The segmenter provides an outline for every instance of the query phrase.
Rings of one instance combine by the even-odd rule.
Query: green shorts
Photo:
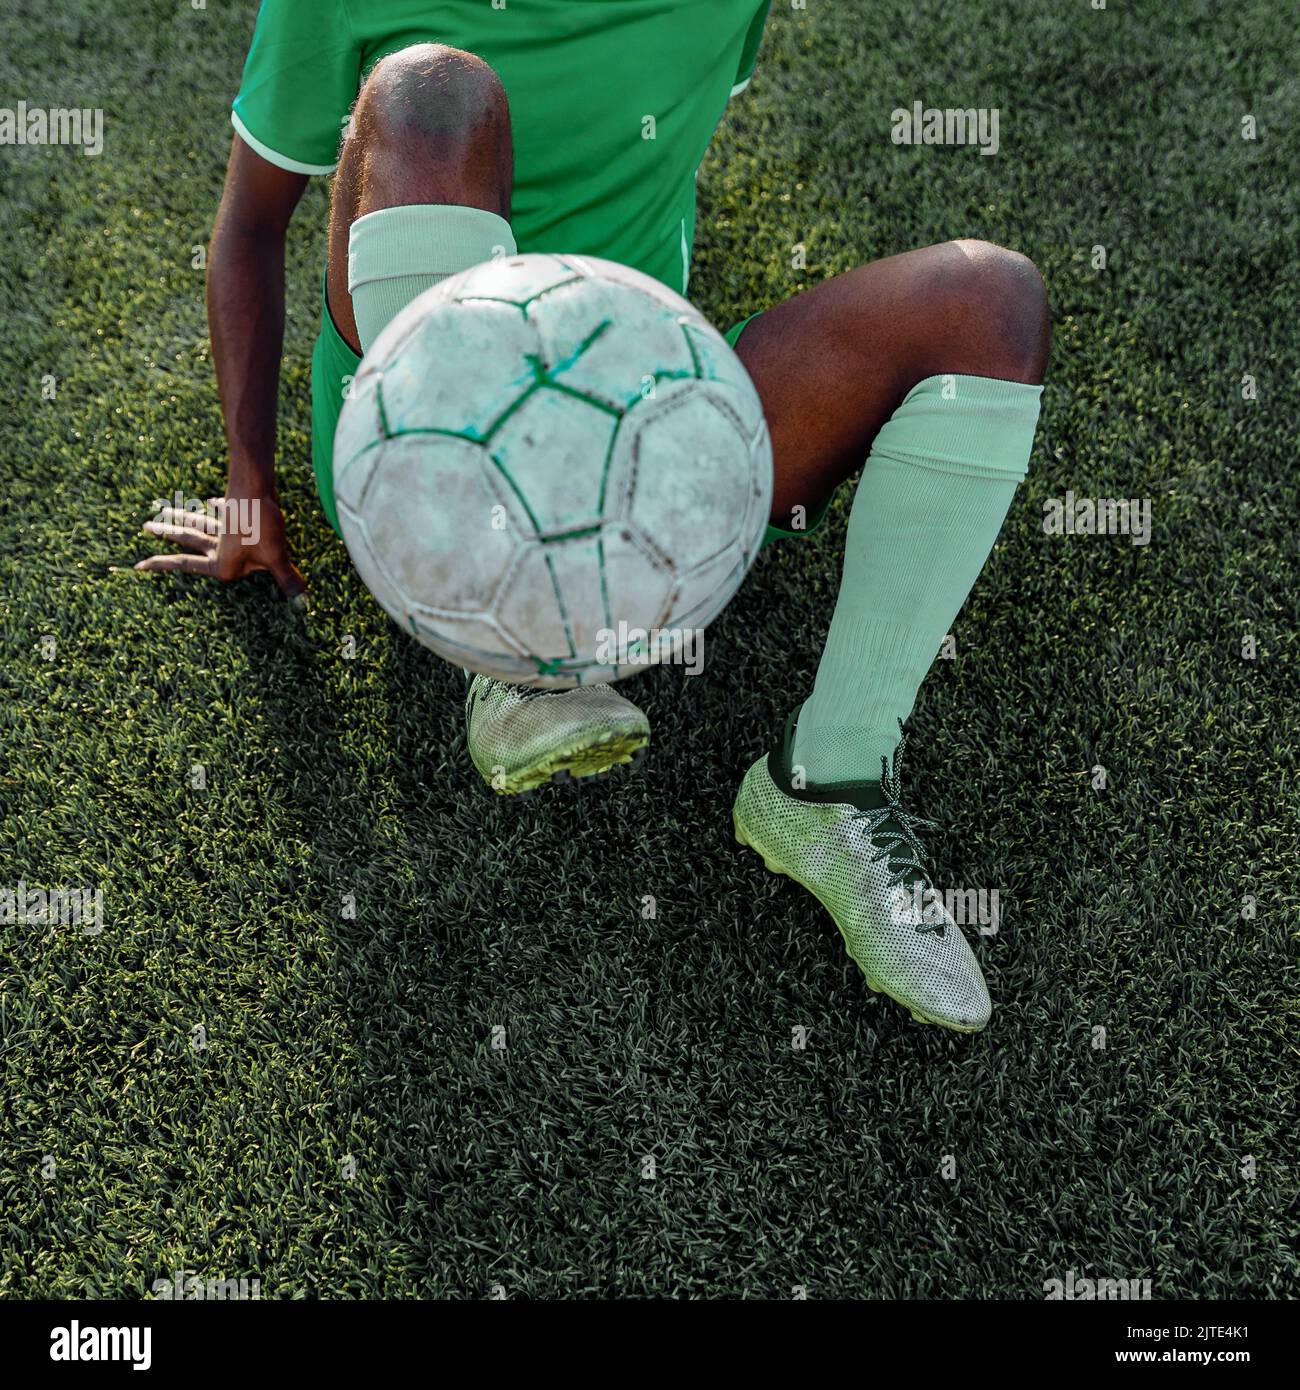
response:
[[[322,326],[313,350],[311,375],[313,471],[319,496],[329,524],[339,533],[333,482],[333,442],[346,391],[362,360],[342,337],[332,319],[325,294],[325,281],[322,277]],[[829,498],[803,530],[793,531],[768,525],[763,545],[782,538],[807,536],[820,528],[831,503]],[[733,325],[724,336],[733,348],[744,329],[759,314],[755,312]]]

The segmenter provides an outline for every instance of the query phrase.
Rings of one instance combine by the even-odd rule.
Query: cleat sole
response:
[[[558,751],[546,759],[507,777],[501,787],[488,787],[498,795],[525,795],[550,782],[562,786],[578,779],[601,775],[617,766],[629,764],[639,753],[643,753],[649,741],[648,731],[614,736],[576,748]]]

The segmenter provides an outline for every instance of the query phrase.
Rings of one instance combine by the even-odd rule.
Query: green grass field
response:
[[[104,932],[8,923],[0,935],[0,1295],[137,1298],[175,1270],[258,1279],[265,1297],[622,1296],[1039,1298],[1053,1276],[1151,1278],[1155,1298],[1294,1297],[1297,833],[1297,434],[1300,148],[1295,15],[1275,3],[859,0],[775,6],[753,87],[733,105],[704,166],[693,298],[720,325],[864,260],[960,235],[997,239],[1035,258],[1051,294],[1056,343],[1030,477],[912,717],[910,799],[944,828],[932,840],[938,883],[999,886],[1006,920],[977,947],[998,1008],[987,1032],[968,1039],[921,1027],[864,984],[818,904],[732,843],[729,808],[739,778],[810,684],[838,582],[847,498],[823,536],[770,548],[714,630],[703,678],[655,671],[629,686],[656,729],[647,760],[594,786],[497,801],[479,783],[464,752],[460,675],[389,625],[318,512],[308,461],[308,355],[316,327],[327,186],[315,180],[291,232],[281,471],[293,546],[312,587],[305,616],[274,599],[269,579],[234,586],[115,571],[154,548],[138,531],[156,497],[221,491],[224,449],[195,250],[209,237],[230,137],[227,113],[254,18],[253,4],[7,2],[0,102],[104,107],[105,151],[0,147],[0,358],[5,384],[0,524],[4,634],[0,840],[5,885],[103,887]],[[1000,108],[1001,152],[892,146],[889,113],[912,103]],[[1043,500],[1066,493],[1152,499],[1153,542],[1043,535]]]

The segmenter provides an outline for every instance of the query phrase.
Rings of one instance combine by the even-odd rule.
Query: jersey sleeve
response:
[[[771,0],[763,0],[756,11],[746,36],[731,93],[734,97],[747,86],[755,70],[757,55],[770,7]]]
[[[266,160],[291,172],[326,175],[336,167],[343,126],[359,88],[361,59],[342,0],[262,0],[238,93],[232,107],[232,125],[246,144]]]

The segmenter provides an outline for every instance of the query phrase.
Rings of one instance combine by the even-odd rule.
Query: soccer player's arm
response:
[[[184,553],[150,557],[137,568],[201,573],[229,581],[262,569],[270,572],[288,598],[306,587],[288,552],[275,474],[276,420],[284,324],[286,232],[310,175],[330,173],[336,163],[342,123],[356,94],[360,60],[341,6],[331,0],[264,0],[231,117],[235,129],[222,196],[209,249],[206,307],[229,456],[226,502],[257,519],[256,540],[236,533],[217,535],[201,515],[166,514],[145,529],[179,546]]]

